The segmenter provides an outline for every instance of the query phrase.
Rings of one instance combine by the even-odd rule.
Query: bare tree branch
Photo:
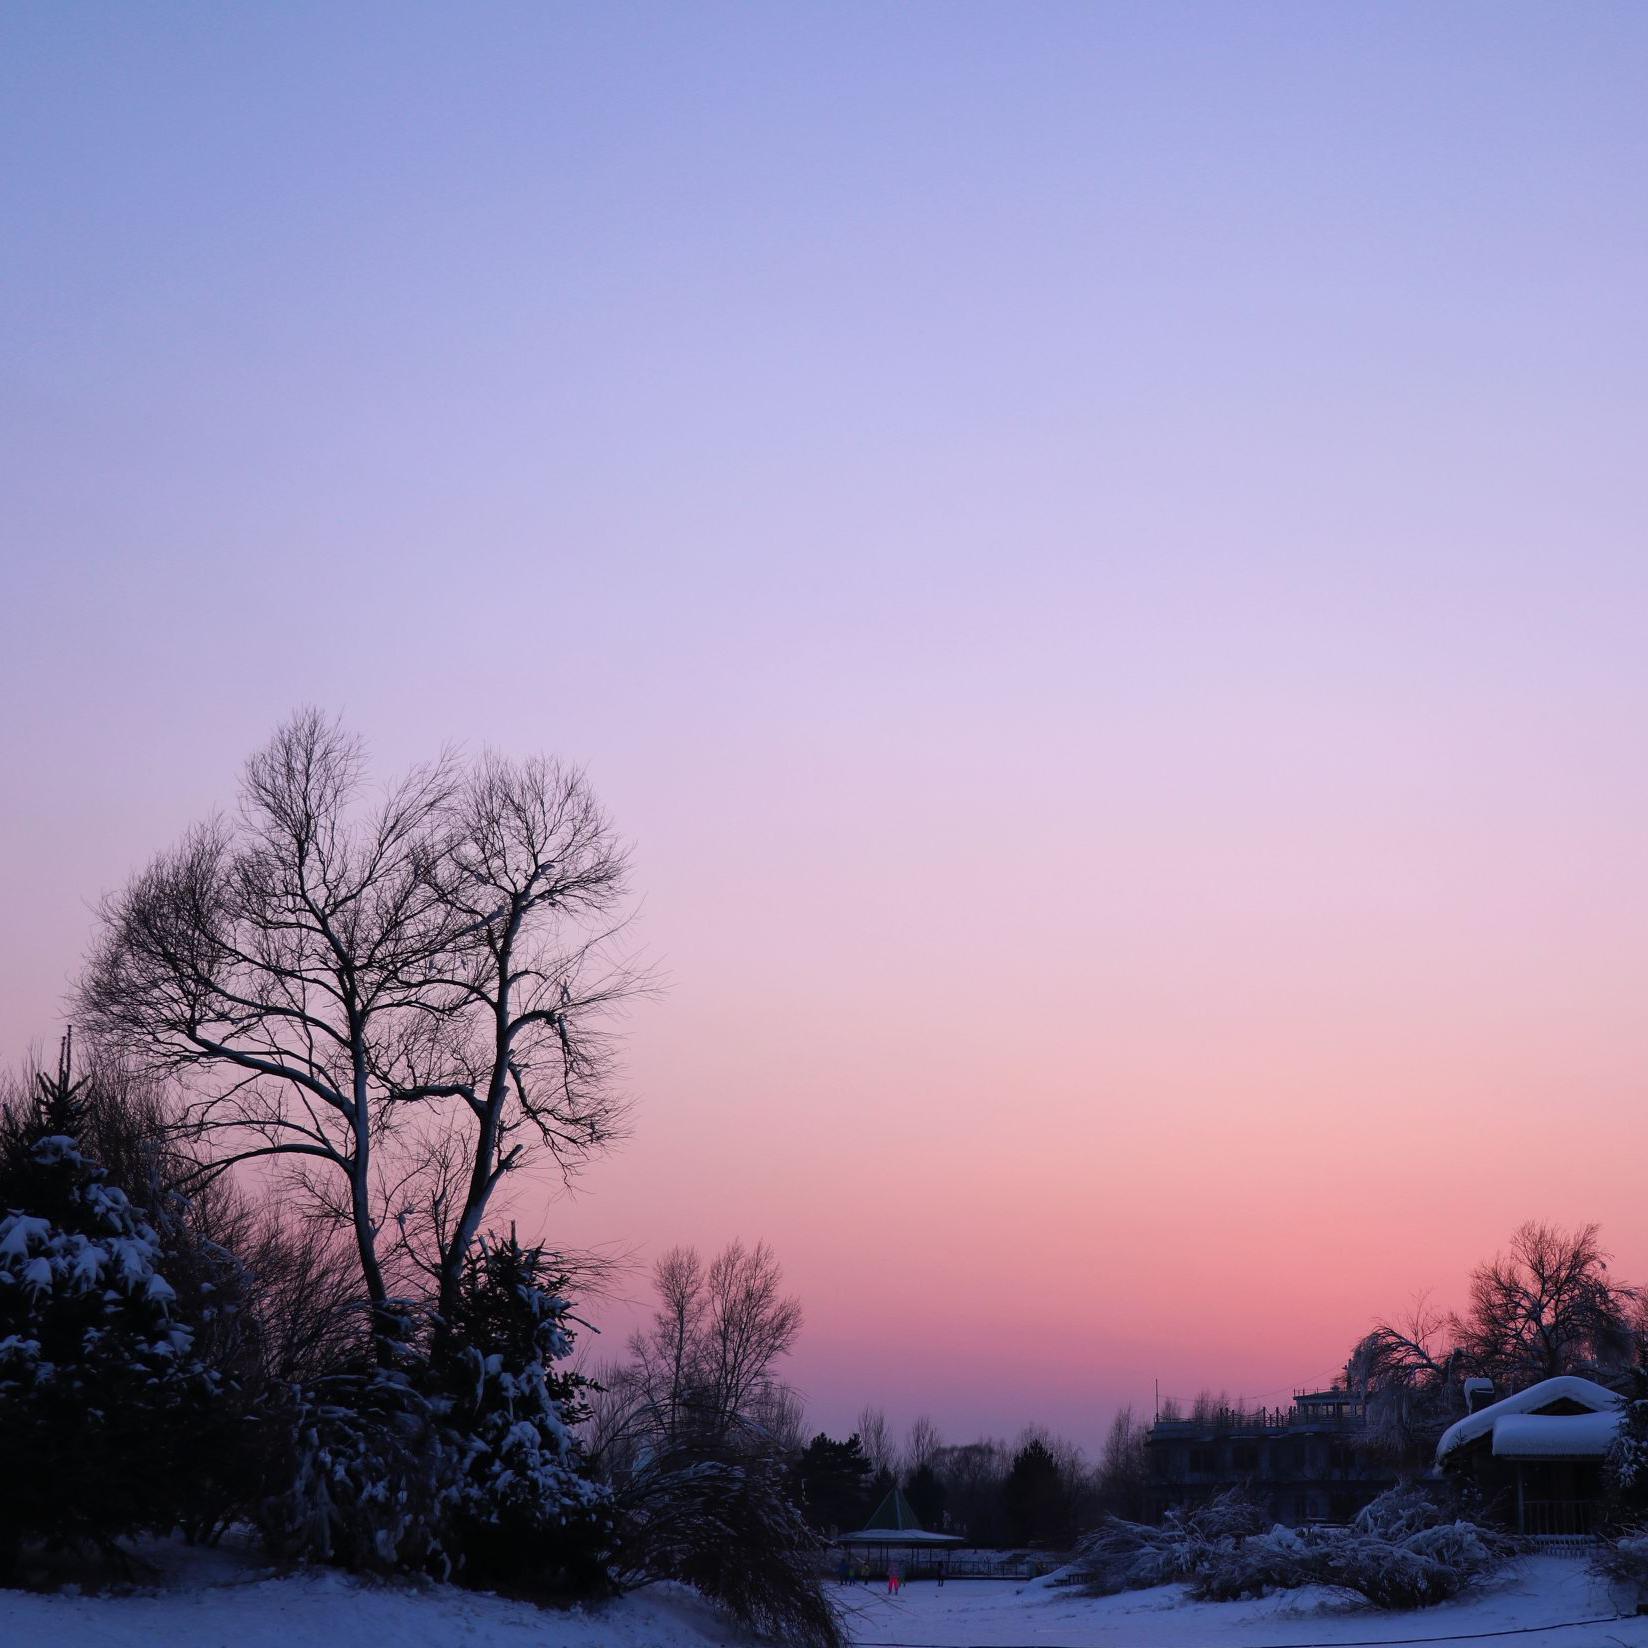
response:
[[[101,932],[80,988],[82,1017],[100,1038],[179,1080],[189,1097],[181,1125],[208,1149],[214,1174],[244,1160],[288,1159],[319,1213],[350,1228],[368,1297],[389,1322],[390,1263],[434,1282],[439,1304],[448,1306],[500,1183],[541,1152],[566,1176],[621,1135],[624,1107],[616,1091],[611,1016],[648,985],[617,950],[627,859],[582,773],[539,759],[516,763],[489,754],[467,763],[448,750],[370,799],[362,744],[315,710],[303,710],[246,764],[238,814],[202,823],[101,906]]]

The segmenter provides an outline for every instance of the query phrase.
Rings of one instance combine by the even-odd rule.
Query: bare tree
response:
[[[766,1437],[768,1445],[777,1455],[790,1459],[801,1452],[805,1442],[805,1410],[801,1394],[786,1383],[774,1380],[766,1385],[752,1408],[752,1424]]]
[[[1146,1512],[1147,1467],[1145,1449],[1147,1427],[1140,1422],[1130,1404],[1119,1409],[1112,1419],[1095,1476],[1096,1501],[1106,1512],[1131,1520],[1140,1520]]]
[[[1637,1349],[1635,1326],[1643,1308],[1644,1290],[1615,1283],[1608,1274],[1608,1254],[1601,1248],[1598,1225],[1590,1224],[1572,1232],[1531,1220],[1514,1231],[1508,1251],[1477,1267],[1472,1275],[1468,1310],[1451,1324],[1471,1368],[1511,1388],[1563,1373],[1615,1374],[1633,1363]]]
[[[933,1466],[946,1492],[948,1513],[954,1526],[963,1529],[971,1542],[981,1545],[1000,1544],[1008,1538],[1002,1511],[1002,1490],[1011,1462],[1011,1452],[999,1439],[981,1438],[973,1443],[943,1446]]]
[[[632,1337],[628,1365],[602,1370],[586,1437],[590,1457],[611,1488],[615,1527],[610,1564],[623,1581],[680,1579],[719,1601],[755,1631],[818,1648],[843,1648],[843,1635],[820,1581],[822,1548],[794,1496],[785,1458],[800,1438],[800,1403],[776,1370],[802,1325],[800,1305],[782,1290],[782,1272],[770,1247],[733,1241],[707,1264],[692,1247],[671,1248],[653,1267],[656,1308],[651,1323]]]
[[[782,1293],[782,1270],[771,1247],[763,1241],[750,1248],[735,1240],[713,1259],[706,1276],[708,1379],[716,1425],[724,1428],[736,1415],[755,1415],[771,1398],[775,1381],[773,1365],[790,1350],[802,1324],[800,1301]]]
[[[582,774],[537,757],[517,764],[489,754],[467,770],[448,814],[445,850],[432,859],[428,880],[446,917],[457,924],[441,983],[445,1010],[404,1025],[386,1072],[400,1087],[395,1099],[444,1098],[456,1103],[469,1127],[466,1173],[454,1202],[439,1194],[430,1205],[443,1309],[450,1303],[498,1183],[536,1150],[546,1151],[565,1176],[614,1139],[624,1113],[613,1087],[608,1014],[643,989],[643,981],[607,949],[619,925],[614,911],[625,893],[626,856]]]
[[[1410,1466],[1425,1462],[1441,1430],[1465,1411],[1464,1375],[1486,1375],[1503,1395],[1557,1374],[1580,1373],[1612,1380],[1640,1357],[1648,1292],[1613,1281],[1595,1224],[1570,1232],[1532,1221],[1514,1231],[1508,1250],[1474,1269],[1466,1312],[1442,1314],[1421,1294],[1404,1318],[1380,1321],[1356,1346],[1347,1365],[1347,1386],[1365,1401],[1368,1421],[1362,1444]]]
[[[1361,1400],[1368,1420],[1361,1446],[1405,1464],[1418,1465],[1428,1454],[1441,1430],[1463,1409],[1459,1383],[1460,1353],[1450,1340],[1451,1319],[1431,1307],[1427,1294],[1418,1294],[1405,1317],[1380,1321],[1354,1348],[1346,1366],[1346,1386]]]
[[[500,1181],[542,1148],[567,1173],[613,1138],[623,1111],[611,1087],[607,1014],[642,985],[633,972],[604,958],[624,891],[624,855],[581,775],[546,762],[461,761],[449,752],[370,798],[361,743],[312,709],[298,714],[246,765],[238,814],[200,824],[102,906],[101,930],[79,991],[83,1018],[105,1042],[180,1080],[189,1096],[183,1125],[207,1153],[207,1175],[259,1158],[290,1168],[318,1211],[349,1228],[382,1355],[399,1330],[389,1264],[422,1274],[447,1307]]]
[[[1210,1389],[1205,1388],[1198,1392],[1192,1403],[1191,1416],[1193,1421],[1206,1424],[1227,1424],[1232,1416],[1239,1413],[1239,1407],[1233,1409],[1228,1392],[1222,1391],[1216,1394]]]
[[[908,1433],[904,1457],[905,1475],[912,1475],[924,1468],[931,1468],[943,1445],[942,1438],[933,1420],[928,1415],[920,1415],[912,1422]]]
[[[858,1414],[857,1431],[863,1451],[875,1474],[896,1474],[897,1452],[883,1409],[867,1403]]]
[[[1403,1318],[1382,1320],[1358,1343],[1346,1368],[1350,1388],[1364,1394],[1390,1384],[1409,1385],[1434,1383],[1447,1377],[1457,1354],[1444,1338],[1450,1326],[1448,1317],[1430,1306],[1428,1293],[1420,1293]]]
[[[644,1409],[646,1430],[667,1448],[677,1445],[687,1433],[704,1379],[705,1281],[703,1261],[691,1246],[677,1246],[664,1253],[653,1266],[653,1286],[657,1301],[651,1329],[631,1337],[632,1373],[622,1382]]]
[[[629,1366],[602,1376],[610,1391],[599,1416],[609,1462],[618,1464],[638,1450],[658,1456],[691,1450],[776,1452],[792,1441],[800,1426],[799,1404],[775,1367],[791,1348],[803,1322],[800,1302],[782,1292],[782,1269],[768,1244],[731,1242],[707,1266],[692,1246],[674,1247],[659,1258],[652,1273],[656,1307],[651,1325],[631,1338]]]

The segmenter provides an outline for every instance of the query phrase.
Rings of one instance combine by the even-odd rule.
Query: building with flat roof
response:
[[[1253,1409],[1223,1407],[1187,1418],[1158,1418],[1146,1435],[1147,1503],[1154,1517],[1174,1507],[1201,1503],[1231,1489],[1241,1489],[1278,1522],[1291,1525],[1344,1522],[1397,1480],[1394,1470],[1371,1459],[1356,1445],[1367,1421],[1363,1401],[1349,1389],[1295,1392],[1291,1406]]]

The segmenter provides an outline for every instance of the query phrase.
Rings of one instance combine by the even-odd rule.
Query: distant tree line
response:
[[[842,1440],[819,1432],[795,1456],[796,1489],[810,1521],[825,1535],[862,1528],[894,1488],[899,1488],[924,1529],[955,1534],[980,1547],[1064,1549],[1103,1512],[1142,1515],[1144,1496],[1144,1428],[1126,1408],[1114,1417],[1099,1461],[1092,1465],[1079,1446],[1038,1426],[1028,1426],[1012,1444],[990,1437],[953,1445],[945,1442],[929,1417],[916,1418],[902,1447],[891,1443],[882,1411],[866,1406],[854,1433]]]

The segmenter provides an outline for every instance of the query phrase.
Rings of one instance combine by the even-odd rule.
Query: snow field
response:
[[[1094,1600],[1042,1582],[954,1581],[941,1589],[929,1582],[910,1583],[897,1598],[863,1586],[831,1587],[857,1645],[906,1644],[914,1648],[1350,1648],[1353,1644],[1480,1642],[1487,1648],[1648,1648],[1648,1616],[1616,1619],[1613,1600],[1580,1560],[1543,1555],[1516,1562],[1497,1580],[1452,1603],[1413,1613],[1382,1613],[1317,1589],[1234,1603],[1192,1603],[1176,1585]],[[375,1585],[329,1572],[274,1578],[227,1553],[203,1553],[200,1562],[170,1578],[170,1588],[123,1596],[39,1595],[0,1591],[0,1648],[752,1648],[751,1639],[685,1587],[658,1584],[609,1604],[559,1611],[443,1586]]]
[[[907,1644],[914,1648],[1244,1648],[1349,1648],[1350,1644],[1420,1642],[1476,1636],[1486,1648],[1648,1648],[1648,1616],[1619,1619],[1607,1586],[1589,1573],[1584,1559],[1539,1555],[1514,1562],[1501,1575],[1451,1602],[1412,1612],[1383,1612],[1318,1588],[1235,1602],[1191,1602],[1177,1585],[1090,1599],[1042,1582],[989,1581],[909,1584],[896,1599],[865,1590],[845,1591],[855,1644]],[[1606,1624],[1565,1624],[1602,1618]]]

